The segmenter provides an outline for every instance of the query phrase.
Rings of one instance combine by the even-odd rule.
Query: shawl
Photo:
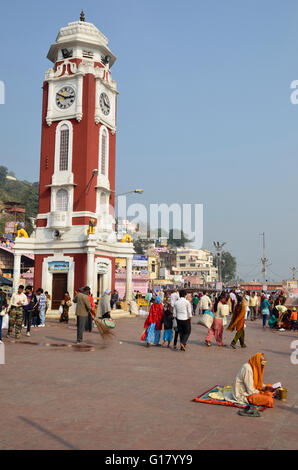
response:
[[[110,300],[110,296],[106,294],[104,294],[101,298],[98,304],[97,310],[96,317],[102,316],[107,313],[111,311]]]
[[[155,328],[156,330],[160,330],[162,329],[163,309],[163,304],[161,303],[153,303],[150,309],[149,314],[145,322],[144,326],[145,328],[150,326],[150,324],[154,323],[156,324]]]
[[[263,378],[264,366],[261,365],[261,357],[263,353],[258,352],[253,356],[249,359],[248,363],[249,363],[253,371],[253,375],[254,385],[255,388],[261,391],[263,387]]]
[[[229,325],[226,329],[232,332],[236,327],[237,332],[243,328],[245,319],[246,308],[244,303],[241,303],[236,305],[234,312]]]

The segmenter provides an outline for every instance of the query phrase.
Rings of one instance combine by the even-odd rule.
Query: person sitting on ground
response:
[[[233,385],[231,401],[241,404],[260,406],[265,406],[271,409],[274,405],[273,394],[274,390],[271,384],[265,385],[263,383],[263,378],[264,368],[267,362],[263,353],[259,352],[250,358],[248,362],[242,365],[236,377],[235,382]]]
[[[286,299],[285,296],[280,296],[278,300],[279,304],[280,305],[276,305],[276,310],[278,311],[279,315],[277,321],[277,326],[280,332],[281,331],[285,331],[285,326],[286,315],[288,312],[288,310],[285,304]]]

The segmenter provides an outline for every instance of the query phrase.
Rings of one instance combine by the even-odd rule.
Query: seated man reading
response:
[[[225,393],[225,398],[230,401],[236,402],[240,404],[254,405],[259,406],[273,407],[274,402],[273,393],[276,390],[270,385],[263,385],[263,374],[266,361],[265,357],[263,353],[258,352],[249,359],[248,363],[243,364],[238,373],[235,380],[232,391],[227,397]]]

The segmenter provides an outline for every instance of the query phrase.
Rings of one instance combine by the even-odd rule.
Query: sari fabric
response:
[[[249,363],[253,371],[253,375],[254,385],[255,388],[261,391],[263,388],[263,378],[264,366],[261,365],[261,359],[262,353],[258,352],[253,356],[249,359]]]

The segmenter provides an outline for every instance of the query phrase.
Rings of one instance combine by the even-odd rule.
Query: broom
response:
[[[100,320],[97,318],[95,318],[93,319],[98,329],[99,333],[103,339],[107,338],[111,338],[114,336],[114,332],[108,327]]]

